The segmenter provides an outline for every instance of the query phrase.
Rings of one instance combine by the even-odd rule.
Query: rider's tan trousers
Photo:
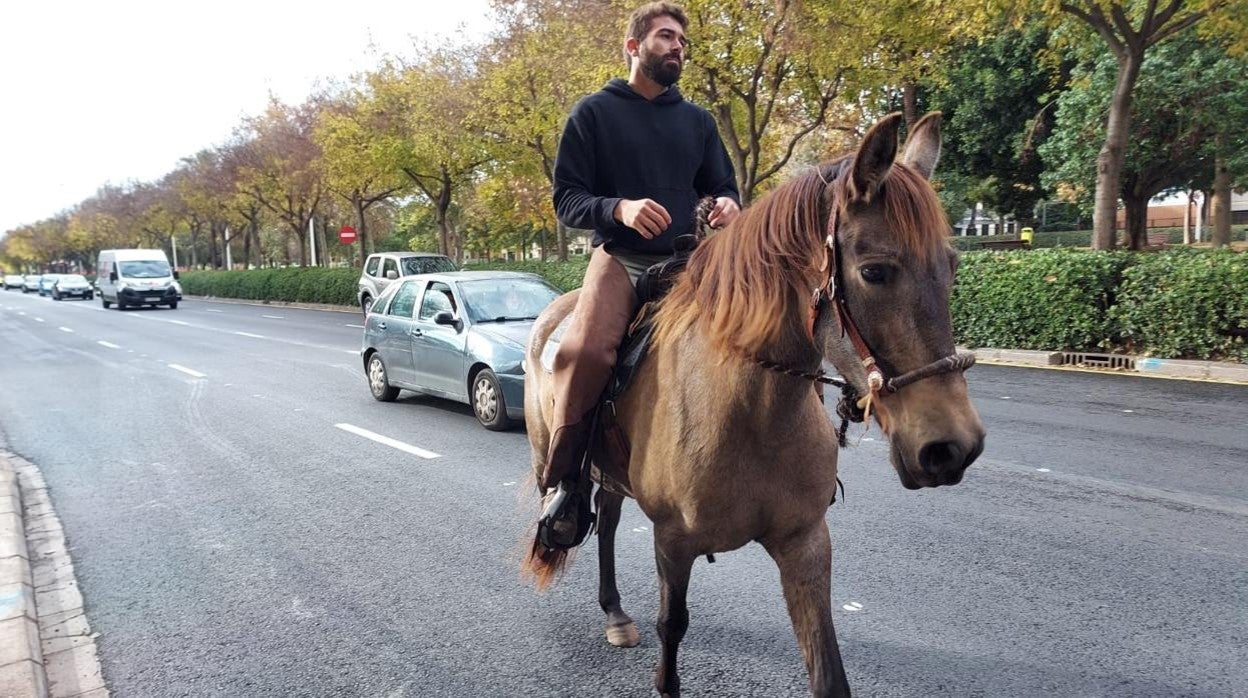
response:
[[[561,341],[553,364],[554,417],[546,467],[540,483],[543,488],[553,487],[562,480],[576,474],[590,437],[592,411],[606,386],[617,358],[617,351],[636,309],[637,299],[632,280],[623,265],[600,246],[593,252],[570,324]]]

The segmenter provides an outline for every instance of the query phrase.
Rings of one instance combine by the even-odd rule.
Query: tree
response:
[[[1103,39],[1115,61],[1115,78],[1105,122],[1104,139],[1096,159],[1096,182],[1093,217],[1093,249],[1112,249],[1115,244],[1116,213],[1123,165],[1129,143],[1134,139],[1131,120],[1134,90],[1149,49],[1202,22],[1208,31],[1233,37],[1239,50],[1248,45],[1248,33],[1242,30],[1248,20],[1248,0],[1042,0],[1040,4],[1055,21],[1066,16],[1094,31]]]
[[[431,203],[439,229],[439,251],[462,262],[463,256],[462,242],[453,234],[449,214],[456,194],[474,179],[479,168],[489,160],[482,133],[464,127],[476,99],[479,83],[472,68],[471,53],[464,50],[426,51],[418,63],[405,66],[392,60],[367,78],[379,109],[376,116],[397,150],[399,168]]]
[[[1133,98],[1133,135],[1121,166],[1119,195],[1123,199],[1129,247],[1139,250],[1146,242],[1148,201],[1163,191],[1209,179],[1219,151],[1239,163],[1248,157],[1248,146],[1241,137],[1234,152],[1217,135],[1238,129],[1248,115],[1248,83],[1242,79],[1248,71],[1248,61],[1228,55],[1223,44],[1200,41],[1190,30],[1154,50],[1146,59]],[[1047,162],[1056,163],[1044,178],[1052,187],[1066,182],[1088,205],[1094,180],[1098,182],[1093,154],[1102,143],[1102,117],[1117,88],[1116,59],[1106,55],[1094,64],[1076,72],[1072,89],[1059,98],[1057,126],[1052,138],[1040,148]]]
[[[933,77],[923,84],[926,108],[943,112],[941,129],[944,142],[937,178],[942,192],[951,191],[947,203],[957,202],[955,210],[949,210],[950,216],[960,216],[963,204],[973,207],[976,202],[965,200],[972,187],[983,197],[981,201],[1002,215],[1012,214],[1017,219],[1030,219],[1042,192],[1040,176],[1045,164],[1036,149],[1053,124],[1055,92],[1063,88],[1067,79],[1062,66],[1036,61],[1048,42],[1048,32],[1039,25],[1028,29],[1005,31],[991,39],[970,41],[950,53]]]
[[[321,151],[312,136],[319,104],[312,99],[294,108],[273,99],[262,116],[248,119],[239,133],[233,152],[237,160],[238,186],[280,220],[298,243],[300,266],[308,266],[307,239],[304,235],[323,195],[323,179],[321,167]]]
[[[326,188],[349,203],[355,218],[361,260],[374,250],[368,224],[367,210],[400,192],[407,186],[399,164],[400,148],[394,139],[387,137],[382,112],[369,93],[367,83],[329,103],[320,111],[313,138],[321,149]]]

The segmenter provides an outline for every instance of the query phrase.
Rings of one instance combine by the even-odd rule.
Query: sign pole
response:
[[[309,222],[309,237],[311,253],[311,262],[312,266],[316,266],[316,261],[317,257],[316,252],[316,245],[314,229],[314,217],[310,217]]]

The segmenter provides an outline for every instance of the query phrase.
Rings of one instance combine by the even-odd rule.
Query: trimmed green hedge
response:
[[[355,305],[360,270],[355,268],[291,267],[237,271],[188,271],[179,275],[184,294],[273,301]]]
[[[1204,359],[1235,359],[1248,364],[1248,255],[1222,250],[1176,250],[1165,254],[1137,255],[1134,264],[1125,269],[1116,304],[1110,311],[1110,318],[1120,334],[1122,349],[1131,353],[1173,357],[1183,356]]]
[[[1044,350],[1101,351],[1163,356],[1167,358],[1228,359],[1248,363],[1248,254],[1180,248],[1159,252],[1096,252],[1074,249],[1046,249],[963,253],[951,306],[956,341],[965,345]],[[180,277],[185,294],[293,302],[307,302],[355,306],[358,268],[286,268],[222,272],[186,272]],[[580,287],[589,259],[577,256],[565,263],[533,261],[470,264],[470,268],[536,272],[564,291]]]

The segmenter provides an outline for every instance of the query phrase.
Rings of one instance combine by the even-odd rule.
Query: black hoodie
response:
[[[624,79],[615,78],[600,91],[584,98],[572,109],[561,139],[554,172],[554,205],[559,219],[570,227],[594,230],[593,244],[650,254],[672,254],[674,237],[691,232],[697,201],[703,196],[739,198],[732,166],[710,113],[686,101],[674,85],[650,101],[633,90]],[[665,208],[673,223],[652,241],[614,220],[613,211],[621,199],[653,199]]]

